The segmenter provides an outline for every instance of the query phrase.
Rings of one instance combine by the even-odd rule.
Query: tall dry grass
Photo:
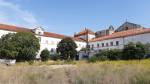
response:
[[[98,62],[93,64],[91,63],[80,62],[75,64],[76,65],[54,65],[56,66],[50,65],[37,65],[19,64],[12,66],[0,65],[0,84],[150,84],[150,60],[145,60],[139,61],[133,60],[135,61],[112,61]]]

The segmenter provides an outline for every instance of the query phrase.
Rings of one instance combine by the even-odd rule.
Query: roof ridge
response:
[[[32,32],[33,29],[25,28],[26,27],[13,26],[15,25],[1,24],[0,22],[0,29],[5,30],[17,32],[22,32],[20,31],[24,32],[22,31],[28,32]],[[71,37],[70,36],[59,34],[51,32],[44,32],[44,36],[49,37],[57,38],[61,38],[61,39],[66,37]],[[72,37],[70,38],[72,38],[78,41],[83,41],[81,39]]]
[[[24,29],[31,29],[29,28],[23,27],[14,25],[8,24],[6,24],[0,23],[0,25],[4,26],[8,26],[13,27]]]
[[[89,41],[92,42],[104,40],[111,39],[115,38],[124,37],[135,35],[142,34],[142,33],[146,33],[150,32],[150,28],[140,29],[137,28],[137,29],[128,30],[119,32],[115,32],[115,33],[109,35],[96,38],[95,38]],[[134,31],[135,31],[135,32],[134,33]]]

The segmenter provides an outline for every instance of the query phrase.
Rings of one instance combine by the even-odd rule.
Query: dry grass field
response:
[[[133,60],[135,61],[108,61],[93,63],[88,63],[83,61],[75,62],[68,64],[64,64],[61,62],[49,63],[51,62],[45,63],[37,63],[30,65],[27,63],[19,63],[15,65],[11,66],[7,66],[2,64],[0,66],[0,84],[150,84],[150,60],[143,60],[139,61]],[[52,65],[54,64],[56,64],[58,65]],[[57,64],[61,64],[62,65],[59,65]]]

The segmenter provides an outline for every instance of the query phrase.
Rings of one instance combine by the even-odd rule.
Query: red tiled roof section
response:
[[[48,37],[61,38],[61,39],[65,37],[66,37],[66,36],[54,33],[48,32],[44,32],[44,36]]]
[[[85,29],[85,30],[78,32],[80,33],[75,34],[76,37],[79,36],[87,34],[91,34],[95,35],[95,33],[93,31],[89,29]]]
[[[66,37],[69,37],[73,39],[74,40],[79,41],[83,41],[81,42],[85,41],[79,38],[76,38],[72,37],[59,34],[48,32],[44,32],[44,36],[49,37],[58,38],[62,39]]]
[[[31,32],[33,30],[29,29],[23,27],[11,26],[13,25],[0,24],[0,30],[5,30],[17,32]]]
[[[0,24],[0,30],[4,30],[18,32],[32,32],[32,29],[30,29],[22,27],[15,26],[3,24]],[[66,37],[70,37],[69,36],[62,35],[54,33],[48,32],[44,32],[44,36],[49,37],[58,38],[62,39]],[[82,41],[83,43],[83,40],[78,38],[75,38],[71,37],[73,39],[77,41]]]
[[[150,33],[150,28],[146,28],[142,29],[136,29],[128,30],[120,32],[116,32],[110,35],[105,36],[97,38],[95,38],[89,41],[92,42],[93,42],[105,40],[117,38],[131,36],[140,34],[149,33]]]

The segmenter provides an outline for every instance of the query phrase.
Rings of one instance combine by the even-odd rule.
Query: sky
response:
[[[0,0],[0,23],[13,25],[20,26],[33,29],[39,26],[44,27],[42,28],[46,31],[67,35],[72,35],[76,32],[78,32],[84,29],[85,27],[90,29],[94,31],[96,31],[108,28],[111,24],[112,25],[116,28],[118,27],[126,21],[139,24],[145,27],[149,27],[150,29],[150,0]]]

